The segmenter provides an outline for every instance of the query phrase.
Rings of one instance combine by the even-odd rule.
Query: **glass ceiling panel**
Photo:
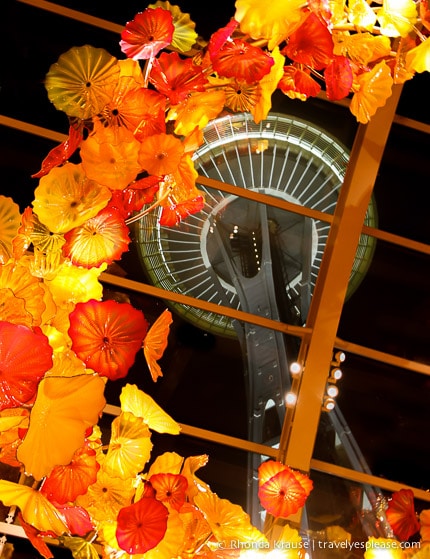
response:
[[[349,439],[362,456],[364,466],[362,470],[377,476],[422,489],[427,490],[429,486],[428,477],[428,465],[430,458],[430,444],[423,434],[427,429],[428,415],[428,404],[430,396],[430,381],[429,376],[398,368],[348,353],[342,366],[343,376],[337,384],[339,391],[336,401],[344,420],[344,428],[339,432]],[[332,419],[329,414],[323,414],[314,451],[314,458],[347,467],[354,466],[345,454],[339,439],[335,433]]]
[[[403,358],[428,364],[430,360],[427,329],[426,325],[430,309],[430,289],[428,279],[430,272],[430,257],[419,252],[379,240],[377,240],[373,258],[361,285],[346,303],[343,309],[338,334],[340,338]]]

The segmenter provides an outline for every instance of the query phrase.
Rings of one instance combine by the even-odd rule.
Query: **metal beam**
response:
[[[303,471],[309,471],[328,376],[339,322],[351,272],[363,224],[401,91],[401,86],[394,86],[392,95],[388,100],[385,106],[379,109],[367,125],[360,125],[353,146],[343,185],[340,192],[310,307],[306,327],[312,331],[302,339],[299,356],[303,372],[299,378],[293,379],[292,389],[296,390],[297,398],[295,406],[287,410],[280,442],[279,459],[293,467]]]

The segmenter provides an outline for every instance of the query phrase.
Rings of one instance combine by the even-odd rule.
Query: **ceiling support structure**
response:
[[[336,337],[342,309],[353,264],[364,220],[395,113],[401,91],[401,86],[396,85],[385,106],[379,109],[368,124],[359,126],[352,150],[343,185],[340,192],[312,299],[306,324],[309,333],[303,337],[299,351],[298,360],[302,367],[302,375],[293,379],[292,389],[297,397],[295,408],[287,408],[280,443],[278,459],[292,467],[307,473],[310,469],[313,450]]]

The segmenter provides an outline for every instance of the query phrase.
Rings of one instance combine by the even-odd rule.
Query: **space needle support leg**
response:
[[[295,379],[291,389],[296,391],[297,399],[295,407],[287,409],[280,441],[279,460],[303,471],[309,471],[333,349],[346,292],[363,224],[401,91],[401,86],[396,85],[385,106],[379,109],[368,124],[359,126],[352,150],[343,185],[341,189],[333,220],[315,287],[306,324],[311,330],[302,340],[298,358],[304,368],[300,379]]]

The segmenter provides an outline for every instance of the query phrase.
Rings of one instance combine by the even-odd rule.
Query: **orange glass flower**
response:
[[[149,481],[156,493],[156,498],[160,501],[166,504],[172,508],[179,511],[185,503],[186,497],[186,491],[188,484],[187,479],[183,476],[179,474],[164,473],[161,473],[150,476]]]
[[[176,172],[168,176],[160,185],[160,189],[158,194],[162,210],[160,218],[160,224],[167,226],[172,226],[177,224],[188,215],[198,212],[204,207],[205,201],[203,194],[196,188],[195,184],[197,176],[193,161],[189,155],[184,155],[181,160]]]
[[[55,466],[48,477],[44,481],[41,491],[49,500],[60,504],[64,504],[68,502],[74,502],[77,497],[86,493],[89,486],[95,483],[100,466],[96,459],[96,452],[85,446],[76,451],[70,463],[64,466]]]
[[[167,97],[173,106],[184,100],[191,91],[203,91],[207,83],[207,79],[204,74],[202,68],[194,63],[192,59],[183,59],[175,52],[170,53],[161,53],[159,57],[154,60],[153,67],[150,74],[149,79],[153,86],[161,93]]]
[[[194,504],[200,509],[211,528],[214,536],[216,540],[227,543],[233,540],[258,542],[259,541],[267,541],[263,535],[251,524],[249,515],[239,505],[231,503],[229,500],[220,498],[214,493],[210,491],[200,492],[194,497]]]
[[[167,309],[163,311],[163,312],[151,326],[147,334],[143,343],[143,349],[145,358],[154,383],[159,377],[163,376],[158,360],[162,357],[167,346],[170,327],[173,321],[171,312]]]
[[[170,44],[173,36],[174,28],[172,16],[170,12],[160,7],[154,8],[147,8],[142,12],[138,13],[133,20],[127,23],[125,28],[121,34],[120,47],[127,57],[136,60],[153,58],[164,48]]]
[[[128,246],[130,242],[129,234],[129,230],[120,212],[114,208],[109,207],[102,210],[94,217],[89,219],[82,225],[73,229],[65,234],[66,243],[63,248],[63,252],[71,261],[75,265],[87,268],[98,267],[105,263],[109,264],[119,259],[124,252],[128,250]]]
[[[183,143],[177,138],[170,134],[161,133],[153,135],[143,139],[141,143],[138,160],[140,164],[149,174],[158,176],[172,173],[177,169],[184,151]]]
[[[135,179],[141,168],[137,160],[139,151],[140,145],[131,132],[124,128],[117,129],[100,127],[95,134],[91,135],[82,143],[80,151],[82,166],[88,179],[93,180],[113,190],[122,190]]]
[[[130,92],[124,97],[121,109],[121,114],[123,119],[126,123],[127,128],[132,131],[136,139],[140,141],[144,138],[153,134],[164,133],[166,129],[165,121],[166,101],[166,97],[156,91],[142,87],[140,89]]]
[[[57,62],[51,66],[45,80],[45,86],[50,100],[58,110],[64,111],[68,116],[83,119],[87,119],[99,113],[112,99],[120,71],[117,59],[102,48],[96,48],[89,45],[74,47],[60,56]]]
[[[192,133],[195,128],[203,129],[207,125],[209,121],[217,117],[223,109],[225,104],[225,94],[223,90],[212,90],[203,92],[194,92],[189,95],[186,100],[180,103],[174,110],[175,118],[175,134],[182,136],[187,136]]]
[[[399,538],[402,541],[406,541],[420,530],[420,526],[417,515],[415,511],[414,500],[414,495],[412,491],[408,489],[401,489],[393,494],[388,503],[388,507],[386,511],[386,516],[395,536]]]
[[[20,223],[20,213],[19,206],[11,198],[0,195],[0,265],[6,263],[12,254],[12,239],[16,236]]]
[[[75,451],[84,445],[86,431],[98,422],[99,416],[105,405],[104,393],[105,383],[98,375],[90,374],[72,377],[47,377],[40,382],[35,402],[31,412],[29,428],[25,437],[17,452],[18,459],[24,464],[25,470],[37,480],[49,475],[54,467],[58,465],[68,465],[73,458]]]
[[[43,375],[52,367],[52,349],[46,336],[39,331],[35,332],[26,326],[13,324],[0,320],[0,368],[1,372],[0,383],[0,410],[8,408],[17,407],[30,402],[35,396],[38,384]]]
[[[372,70],[363,72],[356,77],[356,83],[352,86],[357,89],[351,100],[350,107],[351,112],[356,116],[358,122],[365,124],[369,122],[370,118],[375,114],[378,108],[384,106],[389,96],[391,95],[393,82],[390,69],[386,62],[382,61],[375,65]]]
[[[87,366],[101,375],[113,380],[124,377],[134,362],[136,353],[141,347],[147,331],[148,325],[143,313],[128,303],[118,303],[112,300],[102,302],[91,300],[85,303],[78,303],[70,316],[70,325],[69,334],[72,340],[72,348],[78,356]]]
[[[19,522],[23,529],[25,534],[32,545],[38,551],[40,555],[46,559],[53,559],[54,557],[51,551],[48,546],[45,542],[41,532],[25,521],[22,514],[19,511],[18,518]]]
[[[142,554],[154,548],[163,538],[167,528],[168,510],[163,504],[156,499],[151,497],[147,497],[127,507],[122,508],[119,512],[117,518],[116,538],[120,548],[131,554]]]

